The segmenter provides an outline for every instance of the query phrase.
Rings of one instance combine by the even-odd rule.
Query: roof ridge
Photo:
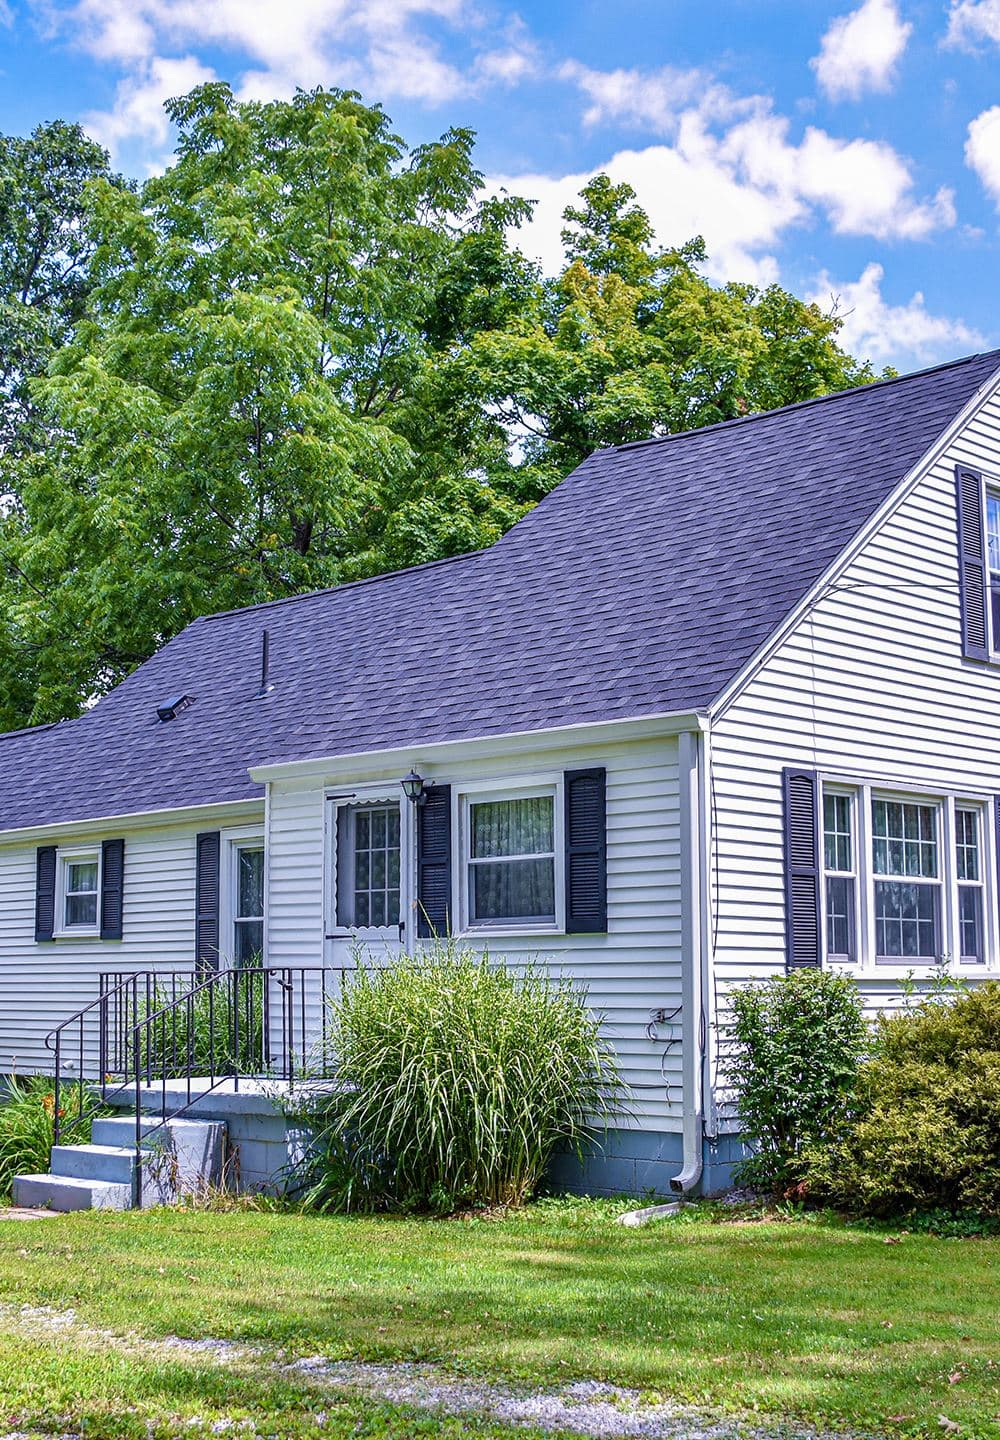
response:
[[[743,425],[795,410],[864,393],[918,379],[928,375],[971,364],[995,356],[997,368],[1000,369],[1000,348],[976,353],[914,371],[828,392],[785,405],[736,417],[706,425],[640,440],[625,442],[607,449],[616,453],[677,440],[734,426]]]
[[[196,617],[192,624],[198,624],[218,619],[289,605],[371,585],[387,580],[438,567],[442,567],[486,553],[489,546],[480,549],[449,556],[346,582],[254,604],[211,613]]]

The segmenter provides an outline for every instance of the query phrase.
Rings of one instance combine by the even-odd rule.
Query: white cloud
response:
[[[270,94],[319,83],[369,84],[384,96],[399,96],[437,102],[466,92],[470,85],[460,70],[443,60],[436,45],[418,32],[414,22],[427,20],[474,27],[479,23],[469,0],[111,0],[109,0],[33,0],[44,14],[51,33],[66,34],[96,59],[127,65],[139,75],[158,55],[208,44],[247,57],[249,89],[260,91],[270,76]]]
[[[978,176],[984,187],[991,196],[1000,211],[1000,104],[983,112],[969,124],[965,153],[966,163]]]
[[[857,98],[868,91],[886,91],[891,87],[897,64],[904,51],[913,26],[901,20],[896,0],[865,0],[859,8],[833,21],[822,38],[820,53],[810,62],[816,73],[819,86],[832,99]]]
[[[988,342],[982,334],[962,320],[933,314],[927,310],[923,294],[917,291],[905,304],[892,305],[882,295],[883,266],[870,262],[857,281],[845,283],[834,281],[826,271],[820,275],[808,299],[826,311],[834,310],[843,320],[838,342],[851,354],[880,366],[888,362],[900,366],[929,364],[986,346]]]
[[[983,41],[1000,44],[1000,0],[951,0],[948,29],[945,43],[963,48],[974,49]]]
[[[956,218],[952,192],[943,188],[927,200],[914,199],[912,173],[903,158],[886,142],[861,139],[843,140],[815,127],[808,127],[799,144],[788,142],[789,120],[773,114],[760,114],[733,127],[722,141],[721,153],[753,185],[824,211],[837,234],[866,235],[881,239],[919,239],[937,229],[954,225]]]
[[[705,71],[695,68],[683,70],[668,66],[650,72],[621,68],[611,71],[598,71],[571,60],[560,66],[559,78],[578,86],[591,102],[583,114],[587,127],[610,122],[647,128],[665,135],[673,134],[684,110],[693,106],[703,115],[721,119],[746,111],[759,102],[755,99],[737,99],[728,88],[718,83]]]
[[[162,107],[167,99],[185,94],[197,85],[215,79],[215,73],[191,55],[178,58],[153,57],[149,62],[144,62],[137,72],[119,83],[113,110],[105,112],[92,112],[84,117],[83,124],[90,134],[108,148],[115,159],[129,141],[142,141],[150,155],[149,169],[156,168],[159,153],[167,146],[170,135],[170,123]]]
[[[533,221],[521,232],[520,245],[552,270],[561,262],[562,212],[594,172],[606,171],[616,183],[628,181],[649,214],[661,245],[677,245],[697,234],[704,235],[712,278],[747,280],[763,285],[777,278],[778,268],[774,253],[788,230],[824,218],[837,234],[916,240],[956,222],[952,192],[943,189],[927,199],[915,195],[911,169],[887,142],[838,138],[811,126],[797,143],[790,139],[790,120],[774,113],[762,98],[730,99],[723,111],[713,99],[705,112],[700,103],[674,108],[674,96],[696,92],[672,83],[667,97],[633,86],[637,106],[672,133],[672,142],[619,151],[591,171],[558,177],[530,174],[493,177],[493,183],[538,201]],[[586,93],[606,108],[627,109],[629,88],[614,71],[602,92],[594,72],[586,72]],[[580,83],[580,68],[575,66],[568,77]]]

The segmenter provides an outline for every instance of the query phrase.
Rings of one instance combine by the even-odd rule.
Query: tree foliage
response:
[[[45,422],[42,443],[4,446],[9,504],[0,529],[0,651],[23,679],[0,708],[3,724],[73,715],[195,616],[489,545],[594,447],[738,415],[869,378],[836,346],[836,322],[778,288],[714,287],[703,275],[701,241],[663,252],[629,189],[598,177],[566,216],[566,266],[547,280],[513,243],[531,205],[512,196],[484,197],[469,130],[450,130],[436,143],[408,149],[382,110],[351,93],[320,90],[272,103],[238,102],[225,84],[211,83],[167,105],[179,135],[174,163],[136,190],[109,175],[103,154],[70,127],[48,127],[27,142],[6,142],[8,158],[33,143],[39,184],[4,189],[11,238],[0,254],[0,299],[25,331],[5,392]],[[31,271],[32,237],[48,236],[45,262]]]

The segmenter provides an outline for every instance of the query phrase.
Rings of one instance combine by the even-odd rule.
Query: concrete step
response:
[[[159,1116],[150,1114],[141,1116],[143,1143],[161,1148],[166,1145],[183,1146],[210,1141],[218,1130],[224,1127],[221,1122],[184,1119],[168,1119],[165,1124]],[[91,1143],[106,1146],[134,1148],[136,1131],[135,1119],[132,1115],[100,1118],[92,1122]]]
[[[134,1201],[132,1185],[100,1180],[67,1176],[34,1174],[15,1177],[13,1184],[13,1202],[15,1206],[46,1208],[62,1212],[92,1209],[126,1210],[132,1208]]]
[[[96,1180],[132,1185],[134,1181],[136,1164],[135,1150],[121,1145],[91,1143],[87,1144],[54,1146],[51,1153],[50,1170],[53,1175]]]
[[[158,1115],[142,1116],[143,1152],[142,1169],[138,1184],[139,1202],[142,1206],[175,1203],[180,1196],[199,1192],[206,1186],[220,1184],[222,1180],[227,1125],[223,1120],[201,1121],[184,1118],[169,1119],[165,1124]],[[99,1147],[131,1149],[134,1155],[135,1135],[135,1115],[97,1119],[92,1123],[92,1144]]]

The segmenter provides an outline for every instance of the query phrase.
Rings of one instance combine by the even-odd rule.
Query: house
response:
[[[716,1022],[731,986],[810,964],[854,974],[872,1008],[894,1004],[906,975],[929,976],[943,960],[972,979],[1000,973],[1000,845],[1000,351],[782,409],[594,454],[491,549],[326,591],[197,620],[81,718],[0,739],[0,1071],[51,1068],[46,1033],[99,995],[99,975],[228,966],[262,952],[265,966],[340,975],[358,942],[384,960],[446,928],[513,961],[539,956],[585,985],[615,1044],[631,1091],[632,1115],[576,1182],[607,1190],[717,1189],[736,1151]]]

